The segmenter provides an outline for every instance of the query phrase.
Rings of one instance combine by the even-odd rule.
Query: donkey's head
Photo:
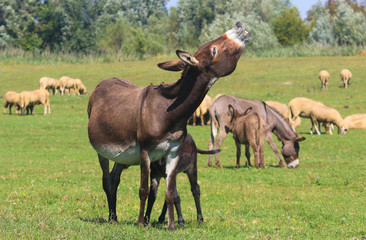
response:
[[[294,139],[288,140],[282,140],[283,146],[281,152],[287,164],[287,167],[290,168],[295,168],[298,166],[299,162],[298,156],[300,148],[299,143],[301,141],[305,140],[305,137],[300,136],[296,136]]]
[[[218,38],[201,46],[197,52],[193,56],[183,51],[177,50],[176,52],[180,60],[178,61],[170,61],[158,64],[159,67],[165,70],[176,71],[184,70],[188,67],[196,68],[201,72],[206,71],[212,73],[213,77],[222,77],[228,75],[234,71],[238,61],[245,47],[245,42],[249,40],[250,36],[250,32],[245,31],[243,25],[238,21],[235,26]]]

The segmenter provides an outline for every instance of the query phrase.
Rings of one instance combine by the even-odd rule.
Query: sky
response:
[[[307,16],[307,11],[314,5],[319,1],[317,0],[291,0],[292,5],[297,7],[299,9],[300,13],[302,19],[305,19]],[[167,4],[167,5],[168,10],[171,6],[173,6],[177,7],[178,0],[169,0]],[[326,1],[324,0],[320,0],[324,3]]]

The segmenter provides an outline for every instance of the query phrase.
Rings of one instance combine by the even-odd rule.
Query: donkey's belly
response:
[[[128,146],[124,146],[113,144],[108,144],[101,146],[93,146],[96,151],[101,155],[106,158],[116,162],[120,164],[127,165],[140,165],[140,145],[138,143]],[[177,154],[179,143],[179,141],[170,141],[166,140],[155,145],[149,148],[148,152],[151,162],[158,160],[163,157],[165,157],[169,153],[173,153]]]

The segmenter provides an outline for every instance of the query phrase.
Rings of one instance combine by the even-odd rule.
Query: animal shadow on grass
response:
[[[281,168],[281,166],[277,164],[278,165],[267,165],[266,164],[265,169],[268,168]],[[234,166],[223,166],[224,169],[230,169],[235,170],[237,169],[236,166],[232,165]],[[241,165],[239,169],[244,168],[251,168],[256,169],[256,167],[255,166],[243,165],[242,167]]]
[[[94,223],[99,224],[114,224],[129,225],[133,225],[138,226],[137,221],[121,220],[117,222],[110,223],[106,218],[101,217],[89,218],[85,218],[79,217],[79,221],[80,220],[84,222]]]
[[[125,225],[129,225],[138,227],[138,225],[137,221],[132,221],[124,220],[112,223],[106,220],[108,219],[102,217],[90,218],[85,218],[79,217],[79,221],[80,220],[84,222],[99,224],[111,224]],[[150,226],[154,228],[162,230],[166,229],[166,225],[164,224],[165,223],[161,224],[156,220],[150,222]]]

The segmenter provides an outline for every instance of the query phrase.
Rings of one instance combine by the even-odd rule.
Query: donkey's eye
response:
[[[217,48],[215,45],[212,49],[212,56],[215,57],[218,51],[217,52]]]

